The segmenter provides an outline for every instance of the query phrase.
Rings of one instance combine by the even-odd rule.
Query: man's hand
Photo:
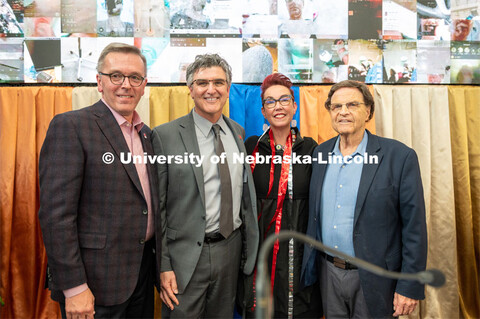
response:
[[[95,314],[94,307],[94,296],[89,288],[81,293],[72,297],[65,299],[65,307],[66,315],[67,319],[74,319],[78,318],[93,319]]]
[[[397,317],[401,315],[408,315],[412,313],[415,309],[419,301],[414,299],[409,298],[401,295],[397,293],[394,294],[393,308],[395,312],[393,313],[393,317]]]
[[[179,293],[178,292],[175,273],[172,271],[168,271],[164,272],[161,272],[160,277],[160,281],[161,289],[160,296],[162,300],[166,305],[169,309],[173,310],[174,308],[173,303],[175,303],[178,307],[179,303],[175,295],[175,294]]]

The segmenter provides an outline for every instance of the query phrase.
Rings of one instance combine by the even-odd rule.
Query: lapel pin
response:
[[[144,134],[144,138],[147,139],[147,136],[145,132]]]

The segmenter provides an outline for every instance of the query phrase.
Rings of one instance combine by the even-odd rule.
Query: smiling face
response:
[[[349,109],[344,105],[337,112],[330,107],[329,112],[331,119],[333,129],[341,135],[341,137],[352,138],[363,136],[367,120],[368,121],[370,113],[370,107],[363,104],[365,102],[361,91],[355,88],[346,87],[337,90],[332,96],[330,105],[341,104],[352,102],[363,103],[356,107]]]
[[[98,89],[106,103],[113,109],[131,122],[133,117],[133,113],[139,101],[143,95],[147,80],[145,79],[141,85],[137,87],[132,87],[129,81],[126,77],[122,85],[116,85],[111,82],[109,76],[97,74],[97,79]],[[118,72],[126,76],[137,75],[145,78],[145,66],[140,56],[130,53],[110,52],[105,58],[101,72],[109,74]]]
[[[293,99],[292,99],[288,105],[282,105],[277,101],[275,106],[270,109],[264,106],[262,108],[262,113],[267,120],[273,128],[283,128],[290,129],[290,124],[296,111],[297,106]],[[264,100],[268,98],[272,98],[277,100],[281,97],[287,95],[291,95],[290,90],[286,87],[282,85],[273,85],[268,88],[264,93]]]
[[[222,86],[216,86],[214,81],[209,81],[207,86],[204,87],[197,85],[196,80],[223,80],[226,82],[227,78],[225,73],[221,67],[215,66],[216,67],[203,68],[194,73],[192,85],[189,87],[191,96],[194,101],[195,107],[195,112],[206,119],[215,124],[221,116],[223,108],[226,103],[229,93],[230,86],[227,82]]]

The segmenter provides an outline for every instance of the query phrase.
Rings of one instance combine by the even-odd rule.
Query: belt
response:
[[[332,263],[333,263],[334,266],[341,269],[348,270],[358,269],[358,267],[338,257],[334,257],[327,254],[326,255],[326,260]]]
[[[221,241],[225,239],[219,232],[217,232],[213,233],[205,234],[204,241],[204,242],[208,244],[215,243]]]

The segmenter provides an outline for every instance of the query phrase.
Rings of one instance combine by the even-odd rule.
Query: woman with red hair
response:
[[[275,73],[266,77],[261,86],[262,114],[271,126],[260,136],[252,136],[246,140],[246,149],[249,155],[253,155],[255,160],[251,167],[255,184],[257,198],[258,220],[261,246],[268,235],[277,233],[281,230],[291,230],[306,233],[308,219],[308,200],[311,164],[299,164],[287,160],[295,155],[309,158],[317,144],[312,138],[300,136],[297,126],[291,124],[297,108],[290,79],[283,74]],[[274,318],[321,318],[321,303],[318,286],[302,288],[300,284],[300,276],[303,254],[303,243],[291,239],[274,245],[268,261],[268,265],[274,301]],[[254,317],[256,305],[255,285],[256,269],[254,273],[240,282],[239,299],[240,305],[246,317]]]

